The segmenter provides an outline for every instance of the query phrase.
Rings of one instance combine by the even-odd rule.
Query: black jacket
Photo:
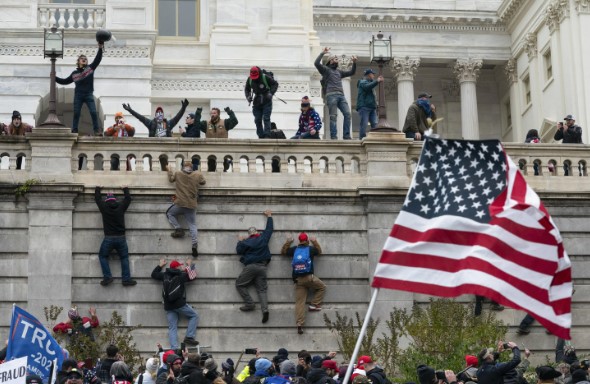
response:
[[[369,379],[370,379],[373,384],[389,384],[392,383],[388,380],[386,375],[383,369],[378,367],[376,367],[365,373]]]
[[[101,188],[97,186],[95,189],[95,201],[102,215],[103,227],[105,236],[125,236],[125,224],[124,215],[131,202],[131,198],[128,187],[123,189],[124,195],[123,202],[113,201],[106,202],[102,200],[101,193]]]
[[[321,368],[311,368],[307,375],[307,379],[309,383],[310,384],[336,384],[336,381],[330,377],[328,375],[325,369]]]
[[[253,106],[263,105],[268,103],[272,103],[272,97],[276,92],[278,88],[278,83],[272,76],[263,73],[262,69],[259,68],[260,75],[258,79],[254,80],[248,78],[245,85],[245,97],[248,98],[253,92]],[[266,84],[264,83],[263,77],[267,78],[266,79]]]
[[[162,271],[162,267],[158,265],[153,269],[151,276],[154,279],[162,281],[167,277],[169,278],[175,275],[180,275],[183,285],[190,281],[188,274],[184,271],[176,269],[168,268],[164,271]],[[165,310],[171,310],[180,308],[186,305],[186,295],[182,295],[184,296],[173,302],[168,302],[164,301],[164,306]]]
[[[516,347],[512,349],[513,357],[510,361],[503,363],[487,362],[483,362],[477,372],[478,384],[503,384],[503,376],[509,371],[517,367],[521,360],[520,355],[520,350]]]
[[[554,140],[562,140],[562,143],[582,143],[582,137],[581,139],[582,132],[582,128],[575,124],[570,127],[566,126],[562,129],[558,128],[554,136]]]
[[[129,112],[147,127],[149,132],[149,137],[156,137],[158,122],[156,118],[151,119],[140,114],[135,111],[129,107]],[[183,105],[175,117],[169,120],[165,119],[163,120],[163,124],[165,124],[166,134],[167,138],[172,136],[172,130],[177,123],[184,114],[187,107]]]
[[[200,138],[201,136],[201,130],[199,129],[198,122],[196,121],[192,123],[194,124],[187,125],[184,132],[180,135],[183,137],[192,138]]]
[[[84,67],[80,68],[79,67],[75,70],[66,78],[62,78],[56,77],[56,81],[58,84],[67,85],[73,82],[75,83],[75,94],[92,94],[94,89],[93,88],[94,72],[100,63],[102,59],[103,49],[99,48],[96,56],[92,63]]]
[[[207,380],[203,374],[201,367],[189,361],[185,361],[181,368],[180,378],[188,375],[188,384],[206,384]]]

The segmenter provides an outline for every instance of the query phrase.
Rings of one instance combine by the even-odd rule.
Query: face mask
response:
[[[301,103],[301,107],[304,108],[306,108],[310,106],[310,103]]]
[[[330,63],[328,66],[333,69],[336,69],[338,67],[338,63]]]
[[[163,113],[161,112],[156,112],[155,116],[158,121],[162,121],[163,119]]]

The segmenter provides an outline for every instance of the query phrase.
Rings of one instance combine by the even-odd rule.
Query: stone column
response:
[[[518,74],[516,60],[511,57],[506,64],[504,70],[509,84],[510,96],[510,108],[512,132],[512,141],[519,142],[524,137],[523,134],[521,120],[519,117],[519,111],[521,110],[518,86]]]
[[[420,65],[420,59],[407,57],[400,59],[395,59],[390,63],[390,67],[397,81],[398,99],[398,128],[401,133],[403,128],[407,111],[410,106],[414,101],[414,77]]]
[[[74,206],[73,201],[76,196],[83,191],[83,186],[70,184],[52,184],[50,185],[34,185],[26,196],[28,201],[29,236],[28,255],[28,281],[27,296],[28,308],[37,309],[34,314],[42,317],[41,308],[51,305],[63,306],[66,310],[70,307],[72,298],[72,279],[73,271],[72,248],[72,227]]]
[[[551,46],[550,46],[552,61],[552,72],[554,78],[563,79],[559,82],[559,97],[554,101],[560,103],[554,106],[557,110],[564,111],[568,108],[565,107],[570,104],[573,98],[567,87],[568,82],[564,80],[564,66],[559,58],[563,57],[564,48],[560,41],[560,26],[565,17],[569,17],[569,7],[567,3],[556,2],[558,3],[550,3],[545,10],[545,22],[550,32],[550,36]]]
[[[461,110],[462,132],[462,138],[467,139],[475,140],[479,139],[479,128],[477,102],[476,89],[476,82],[483,63],[482,59],[475,59],[469,58],[467,59],[458,59],[454,67],[454,71],[459,81],[461,90]]]

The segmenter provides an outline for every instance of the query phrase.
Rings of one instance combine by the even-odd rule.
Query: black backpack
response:
[[[162,295],[164,302],[172,303],[184,297],[185,293],[184,283],[181,275],[177,274],[171,276],[166,273],[164,278],[163,283]]]
[[[268,90],[270,90],[270,87],[268,82],[268,78],[270,78],[272,80],[274,80],[274,76],[273,72],[265,70],[266,69],[261,69],[261,78],[263,83]],[[252,78],[248,78],[248,83],[251,88],[252,81]]]

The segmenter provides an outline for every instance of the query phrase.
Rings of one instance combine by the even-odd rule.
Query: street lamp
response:
[[[44,29],[44,58],[49,57],[51,61],[50,84],[50,89],[49,112],[47,118],[44,123],[40,124],[40,126],[47,127],[65,127],[65,125],[61,123],[56,114],[56,85],[55,81],[56,79],[55,64],[58,57],[63,58],[63,47],[64,31],[56,28],[55,26],[49,29]]]
[[[370,44],[370,56],[371,62],[376,62],[379,69],[379,76],[383,76],[383,66],[392,60],[392,43],[391,36],[387,39],[383,39],[384,36],[380,30],[377,36],[373,35]],[[385,103],[385,90],[384,83],[382,80],[378,86],[379,99],[378,112],[378,123],[376,128],[371,129],[371,131],[397,131],[387,122],[387,117]]]

